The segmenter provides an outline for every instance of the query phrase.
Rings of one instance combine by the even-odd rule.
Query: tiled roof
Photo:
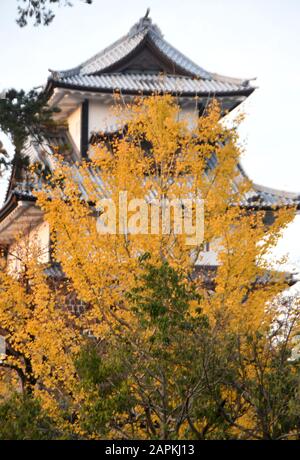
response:
[[[96,75],[80,75],[67,76],[55,80],[59,85],[82,88],[86,88],[105,91],[107,90],[137,93],[141,92],[144,93],[165,92],[177,94],[179,93],[188,94],[209,94],[222,93],[227,94],[251,91],[253,90],[235,82],[227,81],[170,75],[166,75],[157,73],[131,73],[116,73]]]
[[[255,208],[273,208],[295,206],[300,209],[300,193],[295,193],[277,190],[256,184],[253,184],[253,189],[249,192],[247,194],[245,202],[246,205]]]
[[[259,275],[258,275],[252,285],[254,289],[257,288],[279,282],[283,280],[290,286],[295,285],[299,280],[298,273],[294,273],[283,271],[277,271],[265,270]],[[205,286],[213,290],[215,289],[215,279],[219,265],[219,263],[209,264],[201,264],[195,265],[195,270],[193,274],[193,278],[201,277]]]
[[[58,86],[69,85],[98,89],[115,89],[132,91],[201,92],[206,93],[231,92],[251,92],[255,89],[250,85],[248,80],[230,78],[209,72],[198,65],[184,55],[165,40],[159,28],[153,24],[150,18],[146,16],[131,28],[128,34],[83,63],[71,69],[63,71],[51,71],[50,84]],[[163,78],[159,75],[144,69],[142,73],[131,73],[124,71],[123,75],[119,75],[118,65],[130,60],[134,53],[139,51],[146,43],[160,56],[163,61],[169,63],[169,67],[173,69],[172,76],[168,75]],[[188,78],[174,77],[180,75]]]
[[[300,210],[300,193],[295,193],[277,190],[256,184],[253,184],[251,190],[246,193],[245,198],[241,205],[247,207],[254,209],[272,209],[295,206]],[[33,159],[38,159],[41,161],[48,159],[46,163],[51,168],[55,167],[50,145],[57,145],[54,140],[60,141],[60,145],[66,145],[70,144],[70,138],[66,130],[61,130],[56,137],[52,136],[51,139],[45,140],[45,147],[41,150],[47,152],[45,157],[40,155],[39,151],[41,147],[37,148],[34,144],[31,144],[31,152],[27,152],[30,156],[37,155]],[[78,158],[73,146],[70,145],[70,149],[68,156],[72,170],[72,176],[77,181],[81,193],[84,199],[89,199],[84,184],[84,180],[77,163]],[[41,181],[33,185],[20,182],[15,184],[13,193],[23,199],[33,199],[32,190],[38,188],[42,187]],[[101,196],[105,196],[105,187],[102,180],[100,171],[96,172],[91,168],[87,171],[89,180],[94,186],[94,190]],[[216,165],[216,160],[213,154],[208,163],[208,167],[212,170]],[[239,165],[242,175],[247,177],[241,165]]]
[[[64,279],[65,277],[65,275],[62,270],[60,264],[56,263],[52,263],[52,264],[46,267],[44,271],[44,272],[46,275],[47,276],[54,279]]]
[[[246,195],[242,206],[249,207],[255,209],[274,209],[295,206],[300,210],[300,194],[289,192],[281,191],[274,189],[265,187],[255,184],[253,184],[252,188]],[[90,169],[85,171],[86,177],[89,183],[93,184],[95,188],[95,192],[99,192],[99,196],[106,196],[105,186],[101,178],[101,172],[95,173],[95,170]],[[82,176],[80,169],[75,163],[72,167],[72,177],[77,181],[81,193],[85,200],[89,198],[84,185],[85,180]]]
[[[244,207],[248,207],[254,209],[275,209],[294,206],[300,211],[300,194],[278,190],[255,184],[253,184],[251,190],[246,193],[244,201],[240,204]],[[106,196],[105,187],[101,177],[101,172],[90,168],[85,171],[85,179],[82,175],[77,162],[72,162],[70,165],[72,173],[72,176],[78,184],[80,192],[83,198],[88,200],[88,194],[85,188],[85,180],[94,185],[94,191],[101,197]],[[23,199],[33,199],[32,190],[42,187],[41,181],[35,184],[28,184],[19,182],[15,186],[14,193]],[[209,167],[213,169],[215,164],[209,162]]]

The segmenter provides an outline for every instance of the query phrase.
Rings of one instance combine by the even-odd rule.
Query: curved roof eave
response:
[[[117,86],[111,87],[103,87],[81,84],[68,83],[64,81],[61,81],[50,78],[45,88],[45,92],[51,94],[54,89],[57,88],[73,89],[73,90],[113,94],[113,93],[121,91],[123,95],[142,95],[165,94],[163,93],[171,94],[175,96],[190,97],[200,96],[207,97],[212,97],[216,96],[220,97],[249,96],[255,91],[255,87],[246,87],[238,89],[225,91],[221,90],[190,91],[164,90],[165,89],[158,90],[136,89],[123,89]]]

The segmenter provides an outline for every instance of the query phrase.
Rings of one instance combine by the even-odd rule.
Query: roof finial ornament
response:
[[[149,30],[150,31],[155,34],[162,38],[163,36],[159,28],[154,24],[153,24],[151,19],[149,15],[150,15],[150,8],[147,8],[145,15],[142,17],[140,19],[137,23],[132,26],[129,32],[129,37],[131,37],[138,33],[145,32],[146,34]]]
[[[49,68],[48,70],[51,74],[51,78],[55,80],[59,79],[59,72],[51,69]]]

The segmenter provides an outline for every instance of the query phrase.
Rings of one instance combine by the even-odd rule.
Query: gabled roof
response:
[[[163,56],[171,62],[178,71],[173,73],[187,75],[207,79],[211,79],[211,74],[196,64],[167,42],[164,38],[159,28],[153,24],[151,19],[147,15],[138,21],[130,30],[126,35],[122,37],[111,45],[78,66],[70,70],[54,72],[59,78],[72,77],[70,76],[98,75],[105,72],[110,72],[111,68],[116,65],[121,63],[126,58],[131,57],[132,53],[138,49],[141,44],[145,44],[146,41],[159,51]]]
[[[127,34],[105,49],[81,64],[71,69],[62,71],[52,71],[47,86],[48,91],[55,86],[62,87],[87,88],[94,91],[98,90],[109,91],[120,90],[134,93],[145,92],[177,92],[196,94],[209,94],[230,93],[248,96],[255,88],[251,86],[249,80],[230,78],[207,71],[195,63],[175,48],[165,40],[160,30],[148,16],[148,10],[146,16],[140,19],[130,30]]]

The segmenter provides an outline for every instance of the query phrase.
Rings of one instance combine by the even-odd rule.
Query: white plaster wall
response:
[[[48,222],[43,222],[31,230],[17,241],[9,246],[7,259],[9,272],[18,272],[22,264],[22,260],[24,261],[30,254],[34,254],[40,263],[48,263],[50,260],[50,231]]]
[[[79,150],[80,152],[81,140],[81,104],[68,118],[67,120],[70,134],[72,138],[74,143]]]
[[[115,112],[113,107],[98,100],[89,100],[89,136],[94,132],[109,130],[110,131],[116,129],[120,122],[120,119]]]
[[[209,245],[209,250],[200,252],[199,256],[195,264],[199,266],[203,265],[212,266],[216,266],[220,265],[220,262],[218,258],[218,255],[222,249],[222,247],[221,240],[216,238],[216,239],[210,242]]]
[[[195,105],[190,105],[192,106],[182,108],[180,112],[179,119],[187,122],[189,128],[192,129],[196,127],[198,119],[198,111]]]
[[[117,110],[111,105],[103,102],[99,100],[89,100],[89,136],[92,132],[96,132],[108,130],[113,130],[122,125],[122,121],[121,116],[117,114]],[[180,120],[186,120],[190,128],[195,127],[198,119],[198,111],[194,103],[188,106],[181,109],[180,116]],[[123,116],[126,114],[124,112]]]
[[[114,131],[124,124],[125,113],[122,114],[122,119],[115,106],[113,100],[109,103],[98,99],[89,99],[89,137],[93,132],[110,131]],[[80,152],[81,140],[81,105],[67,118],[70,134],[75,144]],[[180,120],[186,120],[191,129],[196,125],[198,117],[198,112],[195,104],[191,104],[188,106],[181,109],[180,116]]]

